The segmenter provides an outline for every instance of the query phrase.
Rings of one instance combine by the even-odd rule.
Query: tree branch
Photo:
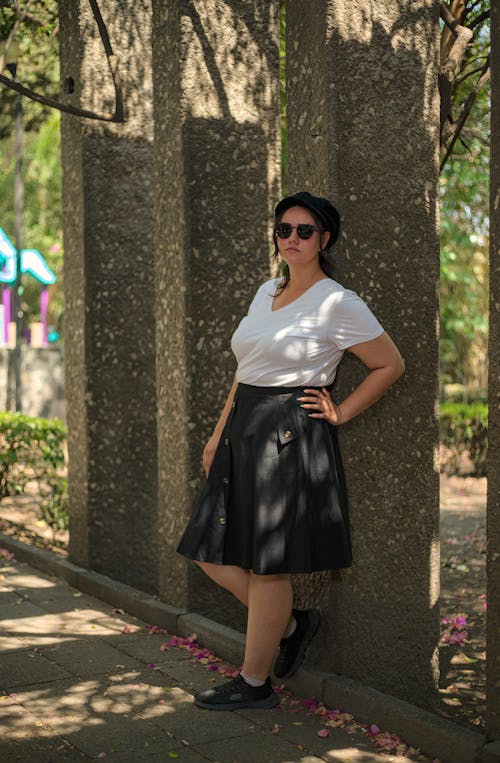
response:
[[[452,108],[453,84],[454,77],[464,57],[466,49],[473,36],[473,31],[460,24],[458,19],[452,14],[450,7],[458,14],[464,9],[459,2],[449,7],[441,0],[440,9],[441,17],[445,22],[447,28],[443,30],[441,41],[441,64],[439,76],[440,104],[440,120],[441,142],[444,143],[443,131],[447,122],[452,122],[451,112]]]
[[[482,72],[484,67],[483,66],[479,66],[461,77],[456,79],[454,83],[454,87],[455,89],[463,82],[470,77],[479,72]],[[485,57],[480,57],[483,58]]]
[[[473,29],[487,19],[490,18],[490,10],[486,10],[470,22],[469,27],[469,28]]]
[[[101,115],[96,112],[60,102],[42,95],[23,85],[0,74],[0,83],[30,99],[47,106],[72,115],[96,120],[121,123],[125,122],[121,79],[117,59],[113,51],[107,30],[101,15],[97,0],[89,0],[93,15],[97,25],[111,75],[115,94],[115,109],[112,116]],[[32,0],[27,0],[25,8],[21,12],[16,2],[17,16],[6,43],[0,59],[0,73],[3,69],[6,53],[20,25],[25,18]]]
[[[462,110],[457,120],[450,125],[447,134],[443,134],[443,144],[447,139],[451,137],[450,143],[447,147],[445,155],[441,163],[440,170],[441,172],[451,153],[456,142],[460,135],[462,129],[479,92],[489,80],[490,76],[489,59],[489,55],[488,57],[481,76],[463,105]]]
[[[440,16],[441,18],[452,33],[456,36],[456,28],[459,24],[458,20],[453,16],[448,7],[444,2],[441,2],[440,7]]]
[[[115,108],[115,113],[111,116],[105,116],[89,110],[84,109],[60,102],[37,93],[18,82],[10,79],[0,74],[0,83],[24,96],[29,98],[34,101],[66,113],[85,118],[111,122],[124,122],[123,114],[120,116]]]

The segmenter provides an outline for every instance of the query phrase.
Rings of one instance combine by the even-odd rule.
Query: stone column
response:
[[[232,383],[235,364],[230,348],[230,335],[244,314],[259,284],[269,275],[270,232],[273,206],[279,194],[279,57],[277,0],[202,0],[155,1],[154,8],[153,50],[155,102],[156,232],[157,279],[156,301],[157,321],[158,433],[160,521],[160,590],[164,599],[233,625],[243,625],[244,611],[235,614],[234,601],[174,551],[202,481],[201,454],[217,420]]]
[[[153,214],[152,152],[153,130],[151,65],[151,9],[148,1],[117,0],[99,4],[123,83],[126,123],[114,124],[62,115],[63,206],[65,255],[65,349],[69,439],[70,559],[151,592],[157,588],[157,486],[155,372]],[[83,0],[60,0],[61,45],[61,79],[68,102],[106,114],[113,114],[114,92],[103,46],[88,3]]]
[[[497,3],[492,3],[491,14],[492,71],[491,86],[491,142],[490,191],[490,302],[489,325],[489,387],[487,537],[487,673],[486,731],[489,737],[500,739],[500,523],[500,310],[500,9]]]
[[[406,373],[380,402],[339,430],[350,496],[354,563],[349,570],[332,575],[328,610],[312,658],[322,669],[354,678],[376,688],[422,705],[430,704],[437,682],[439,555],[439,476],[436,458],[438,443],[438,296],[439,264],[437,201],[439,100],[437,91],[439,19],[439,1],[419,0],[409,6],[393,0],[368,5],[360,0],[316,0],[308,5],[307,25],[300,0],[287,0],[287,101],[290,192],[305,189],[329,196],[340,207],[342,232],[336,251],[340,266],[339,282],[361,294],[398,346],[406,362]],[[367,372],[348,352],[339,372],[341,397],[345,397]],[[314,582],[302,582],[302,597],[312,603],[325,598],[325,579],[321,576]]]

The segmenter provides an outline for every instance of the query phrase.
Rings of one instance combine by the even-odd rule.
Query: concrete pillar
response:
[[[69,437],[70,559],[149,591],[157,590],[157,479],[156,446],[153,217],[152,151],[153,129],[151,65],[151,10],[149,1],[118,0],[99,4],[123,81],[126,123],[112,124],[63,115],[62,134],[64,240],[65,244],[65,350]],[[61,28],[61,81],[70,103],[111,115],[114,108],[114,93],[102,43],[88,3],[83,0],[61,0],[59,7]]]
[[[277,0],[202,0],[155,0],[154,7],[153,50],[155,103],[155,152],[157,289],[156,293],[157,333],[160,580],[161,595],[169,602],[188,607],[231,625],[244,624],[243,610],[235,614],[234,601],[174,551],[201,485],[203,448],[215,424],[231,386],[235,364],[230,348],[230,335],[245,312],[258,285],[269,275],[270,232],[273,206],[279,195],[279,59]]]
[[[439,477],[436,457],[438,442],[438,296],[439,260],[437,202],[439,98],[437,91],[439,19],[439,0],[418,0],[409,6],[393,0],[370,4],[357,0],[315,0],[309,4],[306,24],[301,0],[287,0],[287,102],[290,193],[302,188],[331,197],[339,207],[344,228],[336,250],[341,266],[339,281],[362,295],[394,340],[406,361],[406,375],[372,408],[340,429],[350,499],[354,560],[351,569],[334,574],[321,638],[316,639],[312,657],[318,667],[354,678],[383,691],[424,706],[430,704],[435,694],[437,675],[439,556]],[[347,352],[338,375],[343,398],[367,371]],[[322,575],[314,582],[302,581],[301,596],[312,603],[325,598],[325,579]]]
[[[487,511],[487,592],[488,612],[487,616],[486,729],[490,739],[500,739],[500,512],[500,301],[500,9],[497,3],[492,3],[491,14],[492,73],[491,82],[491,142],[490,191],[490,297],[489,332],[489,410],[488,433],[488,488]]]

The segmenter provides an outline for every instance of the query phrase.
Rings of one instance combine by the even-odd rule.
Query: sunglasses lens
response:
[[[274,231],[276,235],[280,238],[286,239],[291,236],[293,228],[290,224],[284,223],[280,223],[275,226]]]
[[[291,236],[294,227],[288,223],[279,223],[275,225],[274,232],[277,237],[285,239]],[[311,238],[316,229],[314,225],[308,224],[299,224],[296,229],[299,238],[306,240]]]
[[[314,225],[308,224],[299,224],[297,227],[297,233],[299,238],[307,240],[311,238],[313,234],[316,229]]]

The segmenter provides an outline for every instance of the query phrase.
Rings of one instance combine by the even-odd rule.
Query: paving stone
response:
[[[55,734],[49,723],[37,717],[13,698],[8,706],[4,701],[0,705],[0,726],[2,730],[0,741],[0,762],[5,763],[30,763],[34,761],[44,762],[64,760],[69,761],[81,761],[85,759],[83,755],[65,740]]]
[[[45,588],[50,589],[60,584],[59,580],[46,575],[42,572],[33,570],[26,565],[16,563],[8,570],[9,576],[9,581],[12,587],[20,594],[26,595],[31,591],[36,591]],[[7,573],[6,568],[3,568],[2,572]]]
[[[10,624],[16,621],[45,615],[44,610],[27,600],[18,596],[16,600],[2,605],[0,607],[0,619],[3,629],[9,629]]]
[[[65,613],[55,614],[48,614],[38,607],[33,608],[33,605],[23,605],[24,609],[22,611],[18,608],[9,618],[3,616],[1,621],[2,629],[18,636],[36,636],[53,635],[62,632],[66,627],[68,620]]]
[[[70,587],[64,584],[50,588],[45,588],[35,591],[30,591],[27,597],[31,602],[35,603],[46,611],[64,611],[68,609],[78,608],[82,609],[87,608],[91,608],[100,613],[107,615],[111,613],[111,608],[107,605],[91,599],[77,590]]]
[[[110,635],[103,637],[106,642],[128,654],[146,663],[152,662],[157,663],[162,662],[166,662],[171,655],[175,653],[175,660],[186,659],[190,657],[188,653],[175,648],[171,648],[166,651],[161,651],[160,646],[172,637],[168,634],[155,634],[149,635],[142,629],[129,634]]]
[[[184,649],[172,647],[163,652],[159,647],[171,637],[166,633],[151,633],[144,623],[88,596],[77,596],[67,584],[56,584],[26,567],[12,567],[18,571],[3,576],[3,592],[9,596],[0,607],[8,617],[0,626],[0,646],[2,666],[14,683],[4,688],[13,694],[0,701],[0,763],[42,763],[96,759],[100,752],[112,763],[141,763],[147,761],[162,763],[175,758],[180,763],[261,763],[380,763],[401,762],[403,758],[381,757],[360,732],[350,736],[342,729],[332,729],[328,739],[316,737],[321,725],[317,717],[307,717],[302,708],[295,714],[287,701],[272,710],[244,710],[231,713],[212,712],[199,709],[193,704],[193,693],[226,681],[227,677],[207,669]],[[20,598],[14,588],[18,579],[22,585]]]
[[[29,644],[21,639],[6,632],[0,632],[0,653],[5,653],[11,651],[19,651],[23,649],[29,649]]]
[[[57,763],[64,761],[67,763],[82,763],[82,761],[88,761],[88,757],[83,754],[58,737],[52,740],[45,740],[29,739],[15,743],[9,743],[4,741],[0,741],[0,760],[4,763]]]
[[[323,738],[317,736],[317,731],[325,727],[317,720],[307,718],[303,720],[296,720],[290,723],[279,724],[277,735],[296,745],[300,744],[308,751],[314,750],[315,754],[327,761],[340,761],[347,763],[390,763],[390,757],[380,755],[374,751],[374,747],[367,739],[363,739],[361,732],[353,735],[341,728],[329,728],[330,736]]]
[[[16,603],[23,599],[18,592],[8,589],[0,589],[0,608],[7,604]]]
[[[69,674],[65,668],[52,662],[36,652],[30,652],[23,651],[19,652],[12,652],[2,655],[2,669],[0,681],[3,690],[8,692],[16,687],[27,683],[36,684],[42,682],[51,681],[68,676]]]
[[[200,691],[204,690],[228,680],[227,676],[220,676],[207,670],[202,669],[198,664],[192,663],[188,660],[175,660],[175,658],[162,661],[157,664],[157,669],[173,680],[177,681],[194,693]]]
[[[124,696],[123,686],[117,686],[110,690],[124,705],[128,700],[128,707],[134,707],[135,712],[143,718],[159,726],[169,733],[180,739],[188,741],[192,748],[206,742],[219,740],[246,734],[255,727],[250,721],[234,713],[224,713],[223,723],[216,723],[212,713],[202,711],[193,705],[193,695],[177,687],[147,687],[142,692],[137,689],[137,694],[134,698]],[[142,698],[138,704],[138,697]]]
[[[267,763],[322,763],[322,759],[316,756],[307,754],[304,749],[300,749],[296,746],[278,738],[273,734],[260,731],[254,731],[247,735],[235,738],[226,739],[222,741],[203,744],[203,753],[212,761],[219,763],[253,763],[260,761]],[[215,711],[204,711],[213,715]]]
[[[135,669],[139,670],[142,666],[140,662],[130,657],[121,651],[116,649],[107,643],[98,639],[87,638],[81,640],[58,644],[54,647],[42,647],[41,651],[47,658],[64,667],[69,673],[84,678],[106,673]]]
[[[118,753],[130,753],[131,744],[136,751],[136,761],[141,760],[140,756],[147,747],[160,749],[162,745],[164,754],[183,745],[171,738],[161,729],[136,715],[132,717],[127,712],[127,708],[111,696],[102,693],[102,685],[98,677],[94,680],[67,680],[54,682],[49,685],[34,687],[21,687],[17,693],[17,700],[41,721],[52,729],[55,734],[62,736],[77,748],[94,758],[100,752],[113,753],[113,762]]]

